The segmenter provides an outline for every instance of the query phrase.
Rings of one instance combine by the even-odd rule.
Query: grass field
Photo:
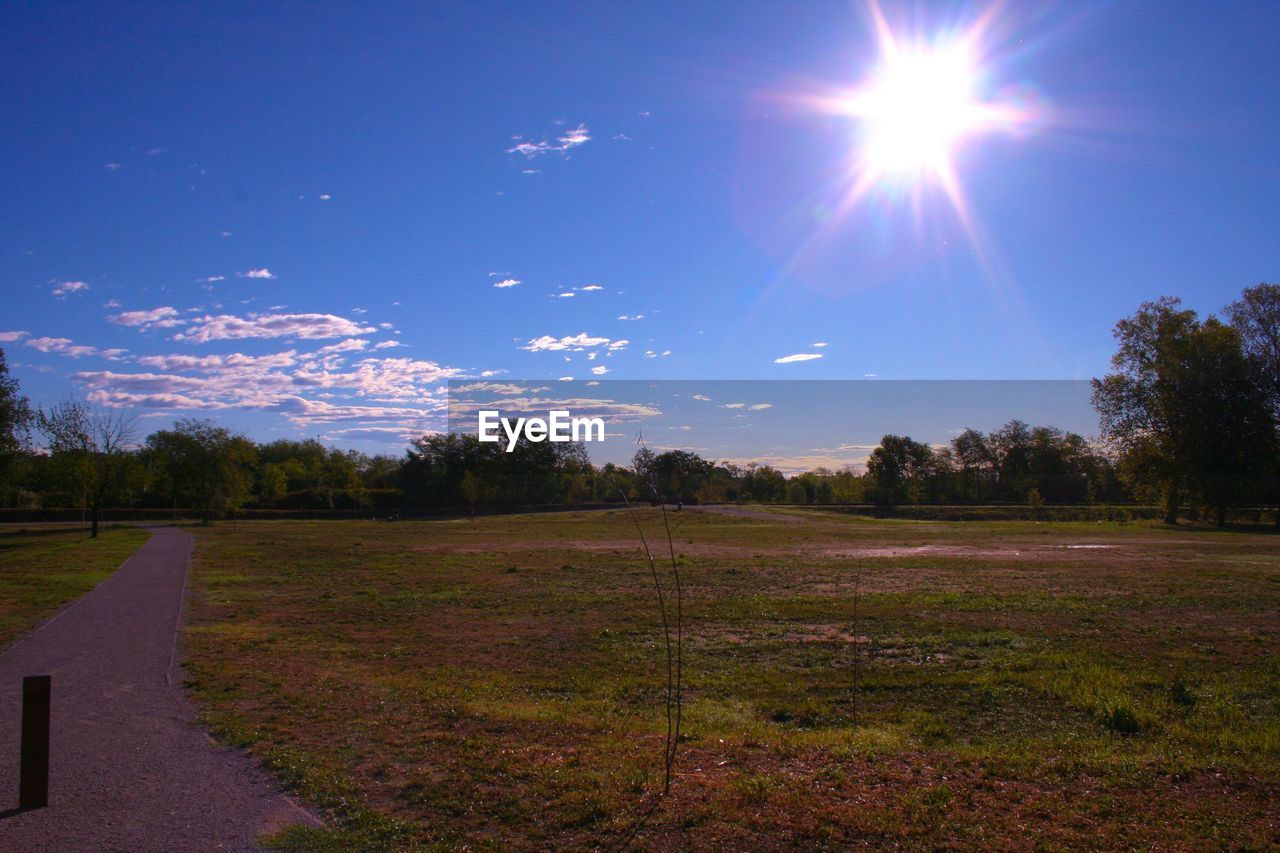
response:
[[[22,634],[53,613],[60,607],[86,593],[104,579],[148,539],[150,534],[139,527],[104,527],[98,539],[90,539],[82,535],[78,527],[34,525],[30,527],[0,525],[0,652]]]
[[[652,580],[625,514],[604,512],[399,523],[265,522],[198,529],[195,607],[187,637],[191,681],[218,735],[256,750],[287,782],[333,816],[330,830],[292,832],[274,840],[283,846],[836,847],[860,842],[878,846],[1267,847],[1280,840],[1280,537],[1138,525],[878,521],[824,513],[751,511],[733,515],[688,510],[671,516],[685,589],[685,728],[670,795],[660,802],[664,661]],[[657,511],[642,512],[652,542],[662,528]]]

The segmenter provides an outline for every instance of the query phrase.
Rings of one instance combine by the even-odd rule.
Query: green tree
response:
[[[15,462],[30,450],[30,428],[34,419],[27,397],[20,394],[20,383],[15,379],[10,377],[4,353],[0,348],[0,487],[7,483],[7,477]]]
[[[1280,285],[1263,283],[1243,291],[1241,299],[1228,306],[1227,313],[1232,325],[1240,336],[1244,353],[1255,372],[1268,405],[1273,437],[1280,444]],[[1280,466],[1274,456],[1269,461],[1269,498],[1274,501],[1280,500]],[[1276,512],[1276,525],[1280,528],[1280,512]]]
[[[1268,422],[1265,399],[1255,371],[1249,366],[1239,333],[1212,317],[1201,323],[1193,312],[1182,308],[1179,300],[1167,297],[1144,305],[1132,316],[1118,323],[1114,333],[1120,347],[1111,361],[1116,372],[1093,381],[1093,402],[1099,413],[1103,435],[1117,445],[1128,461],[1122,466],[1136,486],[1158,484],[1164,498],[1166,523],[1176,523],[1180,501],[1185,496],[1206,500],[1215,507],[1218,525],[1224,524],[1226,508],[1239,499],[1255,465],[1269,455]]]
[[[147,440],[147,448],[165,468],[167,481],[176,497],[189,501],[190,506],[198,512],[202,522],[208,523],[214,515],[238,510],[252,493],[253,469],[257,462],[257,447],[250,441],[206,420],[185,419],[176,422],[173,429],[154,433]]]
[[[872,486],[870,496],[873,501],[884,506],[891,506],[907,501],[917,502],[923,498],[925,481],[935,472],[935,461],[933,449],[908,437],[889,434],[883,437],[879,446],[874,449],[867,462],[867,476]]]
[[[1187,356],[1186,373],[1180,394],[1186,402],[1184,421],[1187,432],[1185,454],[1191,480],[1200,498],[1214,509],[1217,527],[1224,526],[1227,507],[1244,501],[1263,466],[1274,458],[1275,435],[1264,389],[1257,380],[1257,373],[1244,354],[1239,332],[1211,317],[1194,332]]]
[[[1143,304],[1134,315],[1117,323],[1113,333],[1119,347],[1112,358],[1113,373],[1093,381],[1092,403],[1099,413],[1102,434],[1124,454],[1140,453],[1143,464],[1129,474],[1144,483],[1158,484],[1164,500],[1166,523],[1176,524],[1180,499],[1186,486],[1188,432],[1184,418],[1186,401],[1180,395],[1186,379],[1186,355],[1198,323],[1195,312],[1183,309],[1179,299],[1168,297]]]
[[[40,431],[45,435],[55,468],[60,476],[91,510],[91,538],[97,538],[102,511],[107,503],[118,500],[135,483],[137,423],[136,413],[116,409],[96,408],[82,401],[69,400],[55,405],[48,413],[41,409],[37,416]]]

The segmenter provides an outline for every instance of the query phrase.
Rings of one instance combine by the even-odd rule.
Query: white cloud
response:
[[[578,127],[559,137],[558,142],[562,145],[564,149],[569,149],[583,144],[591,139],[589,131],[585,124],[579,124]]]
[[[369,344],[368,340],[356,338],[348,338],[340,342],[322,347],[317,351],[320,353],[337,353],[342,352],[357,351],[365,349]]]
[[[514,395],[527,393],[531,390],[524,385],[518,384],[496,382],[472,382],[458,385],[451,384],[449,389],[450,393],[467,393],[484,392],[501,395]]]
[[[197,279],[197,282],[202,283],[212,283],[225,280],[226,277],[222,275],[212,275]]]
[[[646,350],[643,355],[647,358],[653,358],[657,357],[657,353],[652,350]]]
[[[109,317],[108,320],[114,324],[132,327],[140,327],[145,330],[153,327],[166,328],[178,325],[183,321],[176,319],[179,313],[176,309],[170,306],[162,306],[148,310],[123,312]]]
[[[90,287],[86,282],[80,281],[55,281],[52,292],[55,297],[64,297],[77,292],[88,290]]]
[[[258,370],[294,366],[297,362],[297,351],[290,351],[260,356],[252,356],[239,353],[199,356],[180,354],[140,356],[137,360],[138,364],[167,371],[195,371],[214,372],[232,370]]]
[[[857,474],[863,471],[870,453],[852,456],[820,455],[799,454],[794,456],[772,455],[724,459],[723,462],[744,467],[749,464],[768,465],[789,476],[821,468],[836,471],[848,468]]]
[[[406,345],[396,340],[387,340],[377,343],[374,347],[375,350],[380,350],[404,346]]]
[[[611,340],[605,337],[591,336],[583,332],[577,335],[557,338],[548,335],[533,339],[519,349],[533,352],[546,351],[580,351],[609,345]]]
[[[754,411],[758,411],[768,409],[773,407],[772,404],[766,403],[760,403],[749,406],[750,410]]]
[[[571,298],[575,297],[575,293],[572,291],[564,291],[556,294],[557,298]]]
[[[581,124],[558,137],[554,142],[546,139],[535,141],[524,140],[521,136],[513,137],[516,144],[507,149],[507,153],[522,155],[529,159],[550,153],[559,153],[563,154],[590,141],[592,137],[589,130],[585,124]]]
[[[0,343],[6,343],[19,341],[21,339],[29,336],[28,331],[17,330],[9,331],[0,332]]]
[[[608,345],[608,350],[614,351],[624,349],[630,344],[630,341],[626,339],[620,339],[614,341]]]
[[[820,359],[824,356],[818,353],[798,353],[781,357],[774,359],[774,364],[783,364]]]
[[[587,285],[580,288],[579,289],[584,292],[591,292],[603,290],[603,286],[593,284],[591,285]]]
[[[106,301],[103,305],[104,308],[115,309],[121,307],[121,303],[119,303],[116,299],[112,298]]]
[[[97,349],[91,346],[77,345],[69,338],[39,337],[26,340],[25,345],[44,353],[56,353],[73,358],[97,354]]]
[[[361,315],[367,313],[367,309],[360,307],[354,307],[350,309],[352,314]]]
[[[604,365],[601,365],[591,368],[591,372],[596,375],[603,375],[609,372],[609,368]]]
[[[441,382],[461,372],[426,360],[365,358],[345,372],[326,362],[341,361],[339,356],[330,356],[322,363],[291,351],[258,357],[237,354],[199,358],[191,356],[150,356],[139,360],[163,370],[187,372],[188,376],[172,372],[128,373],[105,371],[79,373],[74,378],[90,391],[89,400],[103,405],[177,409],[246,409],[280,413],[297,426],[351,420],[369,421],[431,418],[444,409]]]
[[[323,339],[370,334],[377,331],[376,327],[365,327],[349,319],[330,314],[307,313],[303,314],[272,314],[241,317],[230,315],[204,315],[183,332],[174,336],[174,340],[188,340],[200,343],[216,340],[293,337],[304,339]]]
[[[520,279],[512,278],[506,278],[494,283],[492,287],[503,289],[513,287],[521,283]]]
[[[271,273],[268,268],[264,267],[249,270],[238,274],[238,276],[244,278],[271,280],[278,278],[275,274]]]
[[[815,342],[810,345],[816,348],[823,348],[828,346],[828,342]]]
[[[721,408],[732,409],[740,409],[745,408],[746,404],[739,402],[732,403],[722,404]]]
[[[327,193],[319,194],[319,200],[326,201],[331,200],[331,195]]]
[[[692,399],[702,401],[709,401],[712,399],[707,396],[699,394],[692,395]]]
[[[644,318],[645,314],[638,314],[634,315],[619,315],[617,319],[623,321],[631,321],[640,320]]]

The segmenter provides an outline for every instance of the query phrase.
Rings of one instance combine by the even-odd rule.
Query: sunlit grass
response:
[[[914,846],[1014,844],[1033,831],[1050,845],[1087,846],[1104,830],[1119,846],[1266,843],[1279,779],[1276,611],[1280,595],[1271,537],[1162,530],[1155,525],[888,523],[826,513],[799,513],[802,522],[736,518],[688,511],[674,516],[687,593],[686,704],[677,779],[669,798],[637,828],[661,787],[663,655],[646,568],[617,513],[529,516],[423,523],[265,523],[203,530],[197,554],[199,605],[189,634],[190,670],[207,718],[224,737],[258,751],[291,785],[334,815],[330,831],[291,831],[277,840],[287,846],[591,846],[634,836],[638,846],[743,845],[764,832],[798,846],[866,841]],[[857,626],[853,625],[851,561],[841,549],[922,546],[934,552],[862,560]],[[856,650],[861,664],[855,725],[851,665]],[[1098,542],[1113,548],[1070,550],[1065,545]]]
[[[17,526],[0,526],[0,649],[56,612],[59,608],[86,593],[103,580],[148,539],[150,534],[143,529],[132,527],[104,527],[98,539],[90,539],[77,528],[38,525],[28,528]]]

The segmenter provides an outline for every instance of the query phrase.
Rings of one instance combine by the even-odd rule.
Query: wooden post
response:
[[[19,799],[19,808],[24,810],[45,807],[48,801],[51,677],[47,675],[34,675],[23,678]]]

